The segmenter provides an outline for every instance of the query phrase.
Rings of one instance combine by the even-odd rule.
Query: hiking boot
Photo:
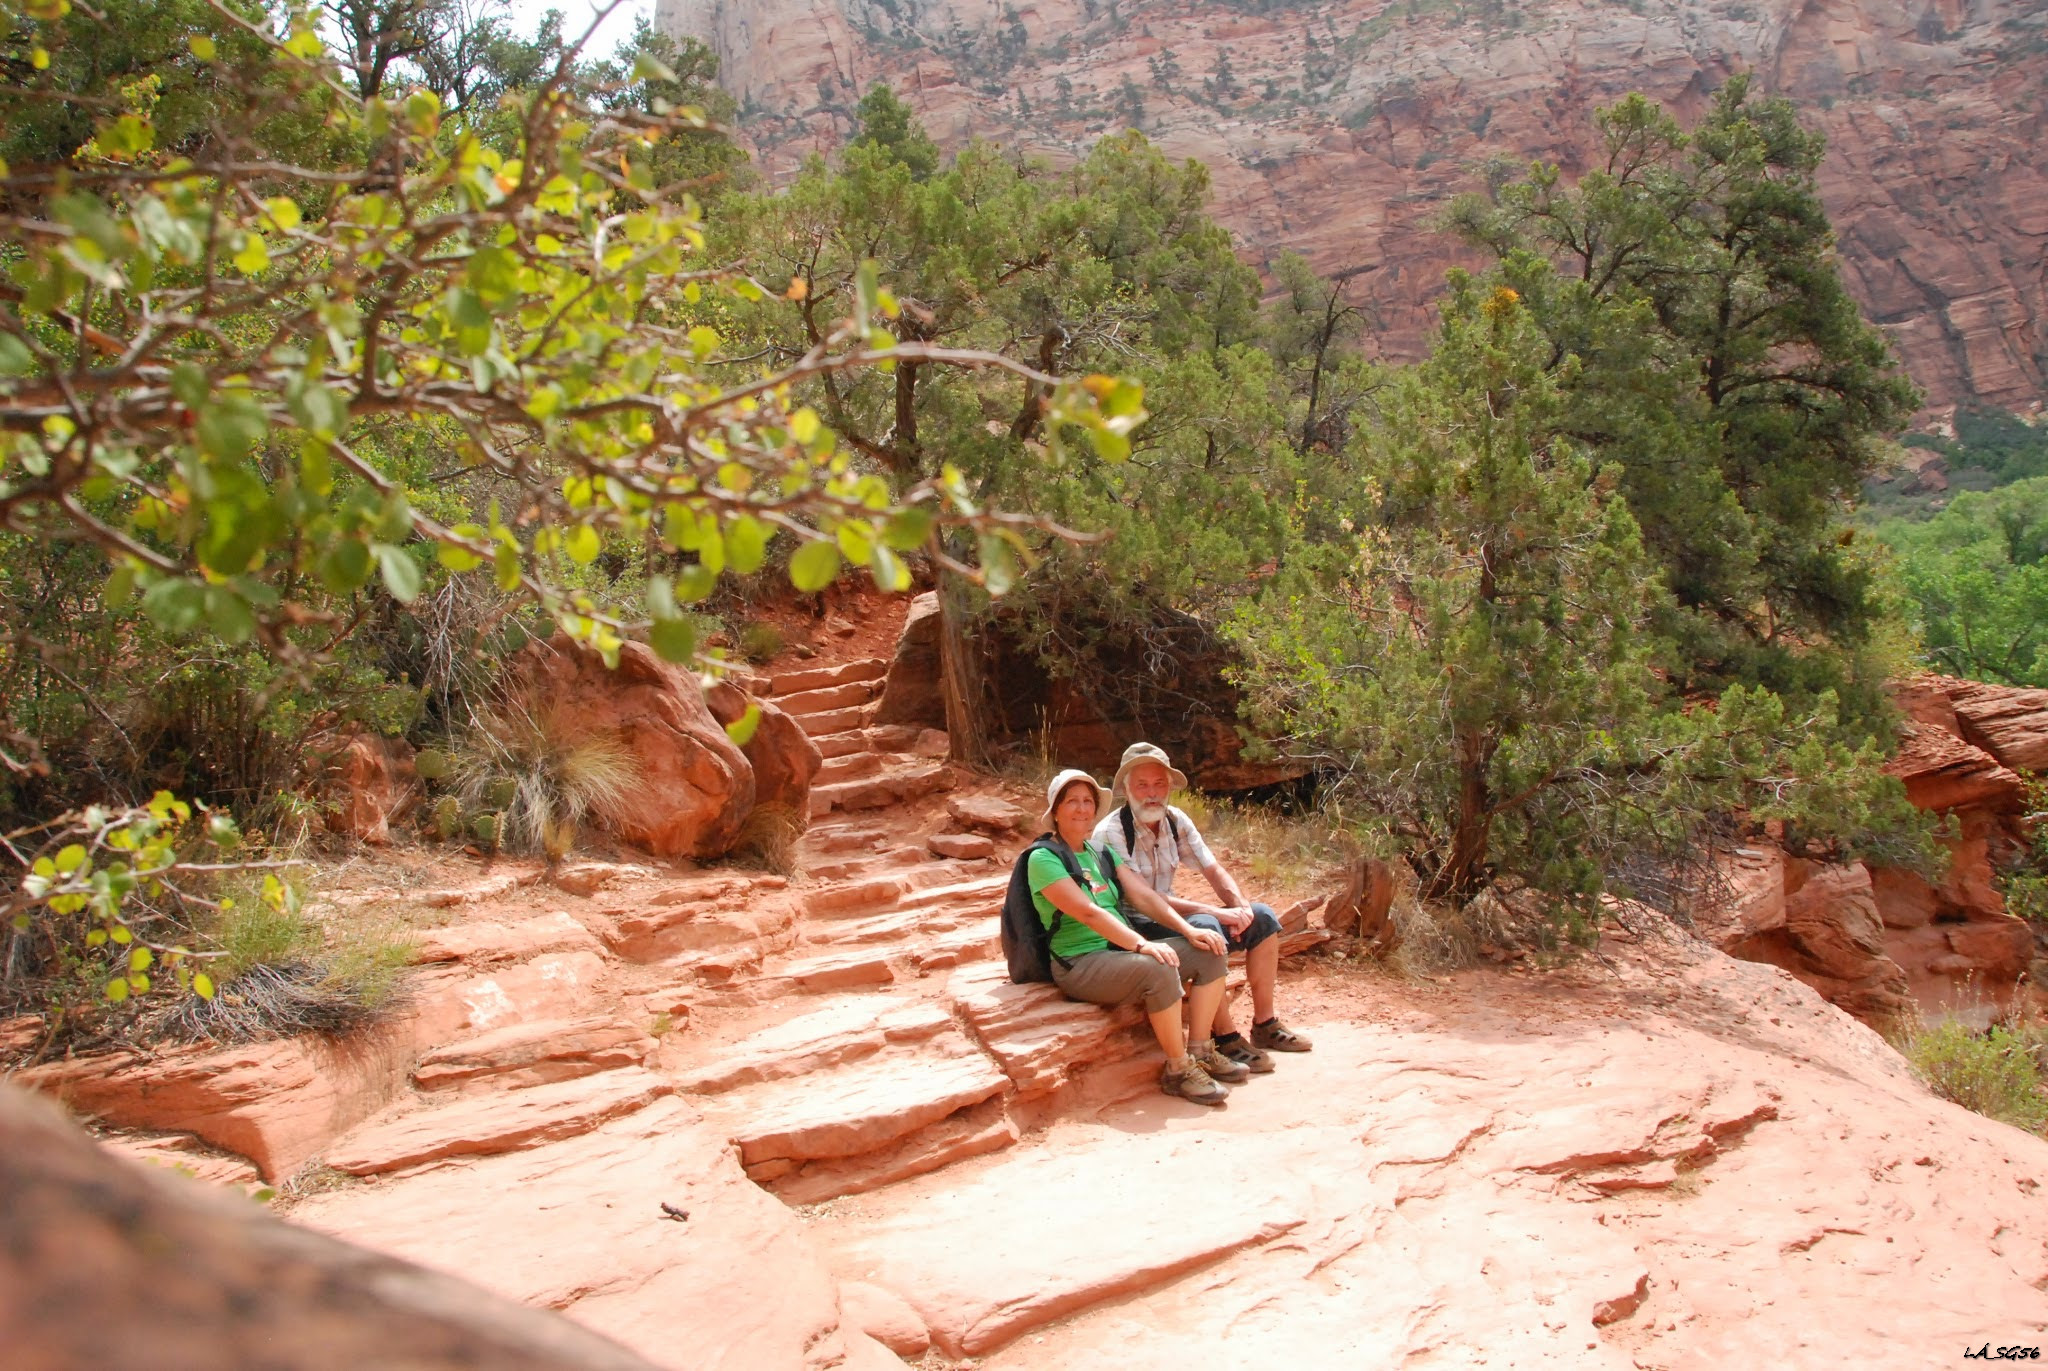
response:
[[[1208,1106],[1223,1105],[1230,1094],[1228,1088],[1212,1079],[1200,1064],[1191,1058],[1183,1069],[1177,1072],[1169,1064],[1163,1068],[1160,1077],[1160,1087],[1163,1093]]]
[[[1211,1040],[1189,1044],[1190,1059],[1198,1064],[1214,1081],[1234,1085],[1249,1079],[1250,1068],[1220,1052]]]
[[[1275,1068],[1271,1056],[1241,1035],[1233,1034],[1228,1040],[1218,1039],[1215,1043],[1216,1051],[1233,1062],[1240,1063],[1250,1074],[1263,1074],[1273,1072]]]
[[[1313,1045],[1311,1041],[1289,1029],[1277,1017],[1262,1023],[1254,1024],[1250,1039],[1255,1046],[1273,1051],[1288,1052],[1307,1052],[1312,1050]]]

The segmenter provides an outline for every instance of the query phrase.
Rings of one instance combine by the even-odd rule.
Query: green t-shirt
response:
[[[1081,889],[1100,907],[1128,926],[1119,909],[1121,893],[1114,874],[1118,859],[1112,851],[1089,844],[1075,854],[1082,874]],[[1056,908],[1042,893],[1045,888],[1070,875],[1057,853],[1041,848],[1029,853],[1027,874],[1034,904],[1043,923],[1050,928]],[[1062,916],[1050,944],[1053,954],[1070,961],[1083,955],[1108,948],[1111,944],[1104,936],[1072,916]]]

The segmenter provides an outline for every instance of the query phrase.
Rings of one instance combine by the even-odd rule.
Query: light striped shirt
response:
[[[1172,893],[1176,871],[1184,861],[1198,870],[1215,865],[1215,860],[1192,821],[1179,808],[1168,806],[1168,821],[1160,823],[1156,832],[1133,813],[1135,844],[1126,843],[1121,808],[1112,811],[1098,823],[1092,840],[1113,849],[1121,860],[1164,896]]]

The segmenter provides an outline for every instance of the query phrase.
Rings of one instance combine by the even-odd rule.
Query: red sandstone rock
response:
[[[652,962],[685,953],[727,949],[751,949],[757,959],[765,949],[786,943],[794,915],[791,900],[756,883],[736,882],[723,893],[692,897],[686,889],[677,900],[619,914],[608,942],[616,955],[633,962]]]
[[[1958,679],[1946,682],[1965,739],[1993,754],[2003,765],[2016,771],[2048,771],[2048,690],[2016,688]]]
[[[413,961],[421,963],[464,961],[475,963],[524,960],[549,952],[585,951],[596,952],[601,947],[597,938],[567,913],[558,912],[539,918],[508,924],[485,921],[450,925],[421,933]]]
[[[755,772],[755,810],[770,810],[794,819],[800,825],[808,823],[810,789],[824,761],[822,753],[799,724],[777,704],[755,700],[727,682],[719,682],[706,691],[707,706],[721,725],[736,723],[751,706],[760,711],[756,729],[742,750]]]
[[[936,855],[961,860],[976,860],[989,857],[993,852],[993,842],[989,837],[973,834],[935,834],[927,839],[927,848]]]
[[[926,1044],[920,1052],[883,1054],[791,1083],[776,1082],[719,1096],[713,1116],[726,1121],[750,1175],[767,1169],[771,1177],[778,1163],[854,1157],[879,1150],[951,1115],[1009,1089],[1008,1078],[955,1032]]]
[[[806,734],[815,738],[837,735],[864,727],[869,722],[871,710],[866,706],[855,706],[846,708],[796,716],[801,727]]]
[[[424,906],[435,909],[455,908],[496,899],[541,879],[546,874],[543,867],[509,862],[503,868],[479,877],[460,886],[429,892],[419,898]]]
[[[562,727],[619,738],[640,769],[631,803],[602,820],[616,834],[660,856],[714,856],[729,850],[755,800],[753,769],[710,712],[693,677],[662,662],[645,644],[628,643],[621,649],[617,670],[608,669],[598,654],[559,633],[550,641],[528,643],[508,664],[507,677],[516,692],[546,704]]]
[[[1885,765],[1885,771],[1903,781],[1909,799],[1919,808],[1940,811],[1970,808],[2005,811],[2017,806],[2021,779],[1988,752],[1929,725],[1908,725],[1897,755]]]
[[[828,0],[662,0],[662,23],[709,39],[724,83],[756,114],[746,127],[771,178],[793,176],[805,155],[843,143],[854,131],[844,108],[816,93],[890,81],[948,149],[980,136],[1065,163],[1122,123],[1103,109],[1119,88],[1142,91],[1142,129],[1170,160],[1198,159],[1213,180],[1212,209],[1257,260],[1288,246],[1326,272],[1370,263],[1348,297],[1377,321],[1371,345],[1390,359],[1416,359],[1427,347],[1446,268],[1473,260],[1436,222],[1450,195],[1484,185],[1478,171],[1496,154],[1519,166],[1537,158],[1573,173],[1602,162],[1593,111],[1638,90],[1693,124],[1729,71],[1753,71],[1763,92],[1788,96],[1829,146],[1818,176],[1849,290],[1890,335],[1933,405],[1977,398],[2017,410],[2043,394],[2044,308],[2036,226],[2048,219],[2048,172],[2031,97],[2044,69],[2021,10],[1874,4],[1649,4],[1620,22],[1608,8],[1554,1],[1517,9],[1514,30],[1476,34],[1459,11],[1392,14],[1377,0],[1331,0],[1257,14],[1214,0],[1134,16],[1090,0],[961,0],[940,37],[929,12]],[[1032,60],[998,70],[991,55],[1017,41]],[[1235,94],[1217,92],[1211,78],[1226,55]],[[1184,75],[1164,78],[1154,67],[1170,55]]]
[[[1163,1284],[1175,1276],[1288,1233],[1305,1222],[1304,1196],[1282,1176],[1234,1173],[1228,1185],[1215,1185],[1199,1142],[1153,1138],[1142,1148],[1045,1153],[1004,1166],[999,1178],[986,1175],[920,1194],[919,1220],[886,1215],[833,1243],[843,1268],[867,1273],[901,1293],[925,1320],[933,1343],[949,1356],[979,1355],[1068,1312]]]
[[[875,1055],[889,1046],[924,1042],[949,1030],[952,1022],[941,1006],[890,996],[850,996],[843,1000],[718,1047],[713,1060],[682,1069],[677,1077],[681,1088],[695,1093],[718,1094],[750,1085],[826,1070]]]
[[[1723,873],[1733,894],[1727,908],[1701,921],[1702,933],[1729,955],[1782,967],[1849,1012],[1868,1017],[1894,1015],[1908,1007],[1906,972],[1889,956],[1870,872],[1860,864],[1837,866],[1788,857],[1779,849],[1747,849],[1723,858]]]
[[[927,795],[950,789],[956,782],[956,775],[943,761],[929,761],[846,782],[815,787],[811,793],[811,814],[816,817],[835,811],[852,811],[887,808],[904,804]]]
[[[914,597],[887,670],[885,683],[873,720],[878,725],[906,725],[936,729],[947,727],[941,684],[940,655],[940,609],[937,592],[924,592]]]
[[[879,693],[880,682],[868,679],[856,679],[776,697],[776,705],[794,718],[831,712],[866,705]]]
[[[372,1366],[414,1371],[654,1371],[652,1364],[550,1312],[518,1306],[470,1285],[279,1221],[257,1205],[114,1159],[46,1107],[0,1085],[0,1342],[9,1371],[54,1371],[148,1367],[158,1371],[260,1366],[281,1371],[355,1371]]]
[[[950,797],[947,803],[948,812],[954,822],[964,828],[982,831],[997,837],[1009,836],[1025,827],[1033,818],[1016,805],[995,796],[983,794],[969,794]]]
[[[1979,975],[1991,983],[2010,983],[2026,973],[2034,954],[2033,928],[2024,920],[2008,915],[1997,919],[1945,925],[1942,931],[1953,953],[1967,964],[1962,973]]]
[[[421,1109],[374,1121],[329,1147],[324,1158],[329,1166],[352,1175],[366,1175],[402,1169],[440,1158],[487,1155],[525,1149],[590,1131],[604,1121],[637,1111],[675,1088],[670,1081],[635,1066],[596,1075],[486,1095],[436,1108]]]
[[[771,679],[768,693],[779,697],[847,683],[877,681],[886,674],[889,665],[884,659],[870,658],[851,661],[832,666],[810,668],[776,673]]]
[[[547,955],[523,964],[504,967],[484,975],[422,987],[414,1014],[416,1040],[431,1044],[445,1042],[466,1030],[481,1031],[534,1018],[578,1018],[588,1011],[607,976],[606,964],[590,950]]]
[[[577,1020],[526,1020],[434,1049],[423,1055],[411,1074],[416,1085],[426,1091],[502,1089],[549,1083],[643,1063],[657,1045],[643,1028],[620,1019],[600,1016]]]
[[[308,751],[320,767],[318,782],[328,830],[374,844],[389,843],[391,823],[403,817],[418,801],[419,786],[412,747],[401,738],[387,738],[354,727],[338,735],[330,735],[308,742]]]
[[[859,1332],[841,1327],[836,1285],[789,1209],[743,1177],[723,1135],[704,1126],[693,1106],[671,1096],[575,1138],[516,1153],[478,1158],[307,1197],[293,1212],[297,1221],[375,1248],[455,1272],[511,1299],[559,1310],[676,1371],[871,1371],[854,1344]],[[664,1204],[689,1217],[667,1218]]]
[[[112,1152],[149,1166],[161,1168],[210,1185],[250,1191],[261,1182],[260,1172],[246,1159],[210,1148],[190,1134],[115,1133],[102,1138],[102,1144]]]
[[[22,1015],[0,1020],[0,1060],[19,1054],[26,1053],[41,1041],[46,1031],[44,1020],[38,1015]]]
[[[397,1090],[408,1043],[394,1033],[360,1035],[345,1044],[333,1045],[309,1038],[216,1049],[179,1049],[146,1060],[127,1054],[81,1058],[30,1068],[14,1075],[16,1083],[58,1098],[76,1111],[118,1127],[191,1133],[218,1147],[249,1158],[269,1181],[282,1180],[352,1125],[379,1109]]]
[[[922,1319],[912,1307],[898,1295],[882,1287],[862,1282],[842,1282],[840,1289],[842,1315],[847,1322],[860,1329],[899,1357],[913,1360],[922,1356],[930,1346],[930,1337]]]
[[[1091,1068],[1156,1051],[1141,1010],[1133,1005],[1111,1009],[1070,1000],[1051,984],[1011,985],[1005,967],[993,964],[959,971],[948,981],[947,994],[982,1045],[1005,1070],[1022,1098],[1050,1094]]]

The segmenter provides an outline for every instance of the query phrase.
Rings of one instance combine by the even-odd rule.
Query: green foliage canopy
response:
[[[1911,599],[1927,659],[1936,669],[1955,675],[2019,686],[2048,687],[2048,477],[2025,480],[1988,492],[1960,492],[1944,511],[1923,522],[1891,519],[1879,527],[1877,536],[1894,549],[1900,578]]]
[[[1681,612],[1662,621],[1680,648],[1667,665],[1687,681],[1750,680],[1800,690],[1814,679],[1799,660],[1831,645],[1853,651],[1881,615],[1870,567],[1840,529],[1840,515],[1878,460],[1877,440],[1903,426],[1919,399],[1842,284],[1815,178],[1825,147],[1786,100],[1754,98],[1748,76],[1736,75],[1717,94],[1708,116],[1688,135],[1657,106],[1636,95],[1600,113],[1602,164],[1570,185],[1548,164],[1457,203],[1450,220],[1466,239],[1497,257],[1499,277],[1522,294],[1550,341],[1552,366],[1574,365],[1571,429],[1603,460],[1619,464],[1624,492]]]

